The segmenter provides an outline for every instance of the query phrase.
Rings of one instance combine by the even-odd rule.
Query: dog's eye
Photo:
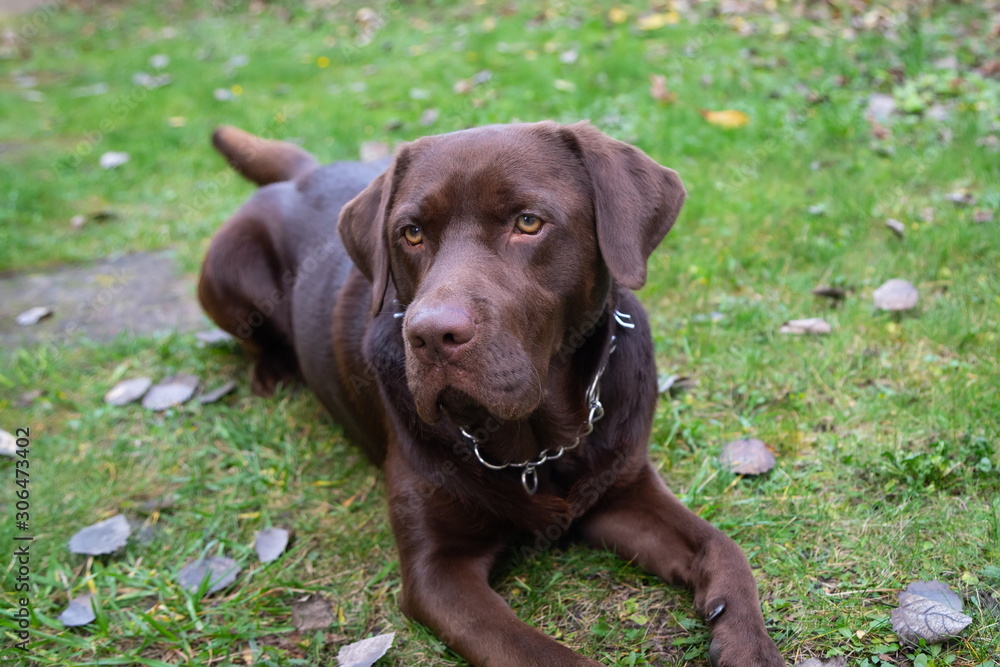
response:
[[[542,220],[537,216],[529,214],[523,214],[518,216],[515,225],[516,231],[519,233],[531,235],[537,234],[540,230],[542,226]]]
[[[415,225],[410,225],[405,228],[403,232],[404,237],[407,243],[412,246],[420,245],[423,241],[421,228]]]

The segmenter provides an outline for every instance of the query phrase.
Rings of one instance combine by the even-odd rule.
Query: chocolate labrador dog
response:
[[[296,145],[260,139],[226,126],[212,137],[216,147],[242,175],[262,186],[213,238],[200,276],[199,299],[217,325],[238,337],[254,360],[253,389],[266,396],[280,382],[301,377],[351,438],[384,470],[392,525],[399,550],[403,609],[475,665],[598,665],[520,620],[487,582],[494,561],[507,546],[521,544],[528,551],[571,537],[611,550],[673,583],[693,587],[696,605],[712,630],[711,659],[719,667],[779,666],[785,664],[765,628],[755,583],[746,557],[734,542],[683,506],[667,488],[646,456],[657,393],[653,343],[646,314],[632,291],[645,284],[647,259],[671,227],[686,195],[678,176],[630,145],[612,139],[587,124],[540,123],[482,127],[404,143],[385,164],[336,163],[323,167]]]

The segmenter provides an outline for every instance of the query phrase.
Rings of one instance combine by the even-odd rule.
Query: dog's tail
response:
[[[212,135],[212,142],[217,151],[224,156],[232,167],[245,178],[261,186],[272,183],[290,180],[315,168],[318,163],[310,153],[291,143],[260,138],[232,126],[219,126]]]

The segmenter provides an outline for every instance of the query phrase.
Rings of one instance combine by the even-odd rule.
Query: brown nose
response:
[[[439,305],[421,309],[410,317],[406,329],[406,337],[413,352],[424,363],[447,361],[462,350],[475,337],[476,325],[471,315],[460,307],[449,305]]]

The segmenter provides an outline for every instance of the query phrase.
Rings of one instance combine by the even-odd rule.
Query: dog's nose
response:
[[[474,338],[476,330],[475,321],[469,313],[460,307],[449,305],[440,305],[422,309],[412,315],[407,325],[406,336],[411,348],[421,361],[428,363],[449,360]]]

